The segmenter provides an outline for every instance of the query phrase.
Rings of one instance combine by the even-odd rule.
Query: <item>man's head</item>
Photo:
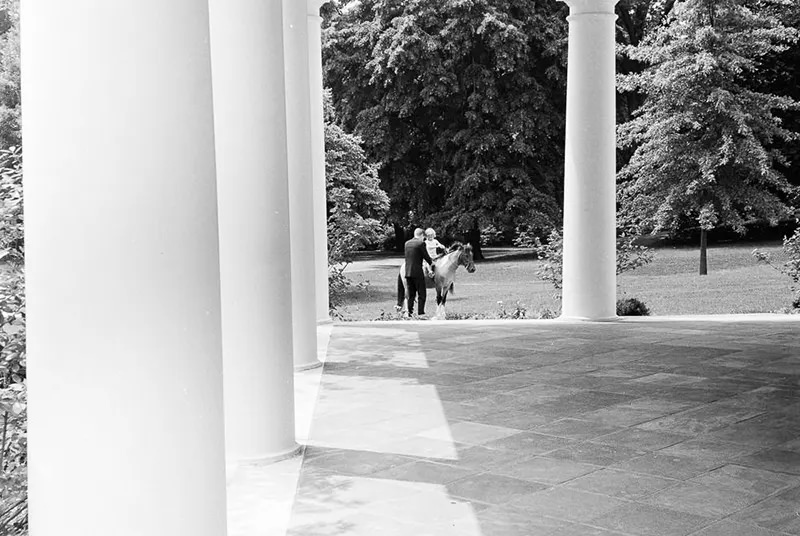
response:
[[[423,239],[424,235],[424,233],[423,229],[419,228],[416,228],[414,231],[414,238],[417,239]]]
[[[436,236],[434,229],[430,228],[429,228],[425,230],[424,235],[425,233],[425,238],[429,240],[433,240]]]

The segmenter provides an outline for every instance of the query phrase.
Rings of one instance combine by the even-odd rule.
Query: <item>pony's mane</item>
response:
[[[458,250],[462,250],[471,251],[472,247],[470,243],[465,245],[462,243],[458,241],[454,241],[449,247],[447,253],[451,253]]]

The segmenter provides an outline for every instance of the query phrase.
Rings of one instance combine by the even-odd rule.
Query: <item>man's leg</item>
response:
[[[426,286],[424,278],[420,278],[416,282],[418,286],[417,290],[418,294],[418,315],[425,315],[426,291]]]
[[[413,309],[416,293],[418,292],[416,279],[411,277],[406,277],[406,279],[408,290],[407,303],[409,316],[413,316]]]

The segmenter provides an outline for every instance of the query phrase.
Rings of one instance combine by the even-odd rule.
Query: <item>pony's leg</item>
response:
[[[445,318],[443,314],[443,306],[444,296],[441,287],[437,285],[437,294],[436,298],[437,304],[437,308],[435,318],[438,320],[444,320]]]
[[[437,310],[437,314],[441,320],[446,320],[446,300],[448,292],[448,289],[445,289],[443,293],[442,292],[441,302]]]

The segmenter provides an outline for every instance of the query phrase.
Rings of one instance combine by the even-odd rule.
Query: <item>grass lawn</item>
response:
[[[635,297],[643,301],[655,315],[749,313],[777,311],[790,305],[789,278],[764,265],[757,264],[751,254],[755,247],[770,253],[778,260],[783,259],[781,244],[777,241],[766,243],[748,243],[710,246],[708,254],[709,276],[698,276],[699,252],[697,248],[657,248],[653,260],[649,265],[618,276],[618,297]],[[531,316],[544,309],[559,312],[560,304],[553,296],[553,287],[535,277],[538,262],[529,255],[496,258],[476,263],[477,271],[470,275],[461,267],[456,274],[456,294],[448,296],[447,309],[449,315],[495,314],[499,309],[498,301],[503,301],[507,311],[513,310],[517,301],[524,305]],[[396,300],[396,280],[401,257],[383,258],[380,263],[359,262],[346,272],[355,283],[362,283],[365,288],[349,291],[344,306],[339,309],[345,320],[375,320],[383,313],[393,313]],[[428,291],[426,311],[429,315],[435,312],[435,291]]]

